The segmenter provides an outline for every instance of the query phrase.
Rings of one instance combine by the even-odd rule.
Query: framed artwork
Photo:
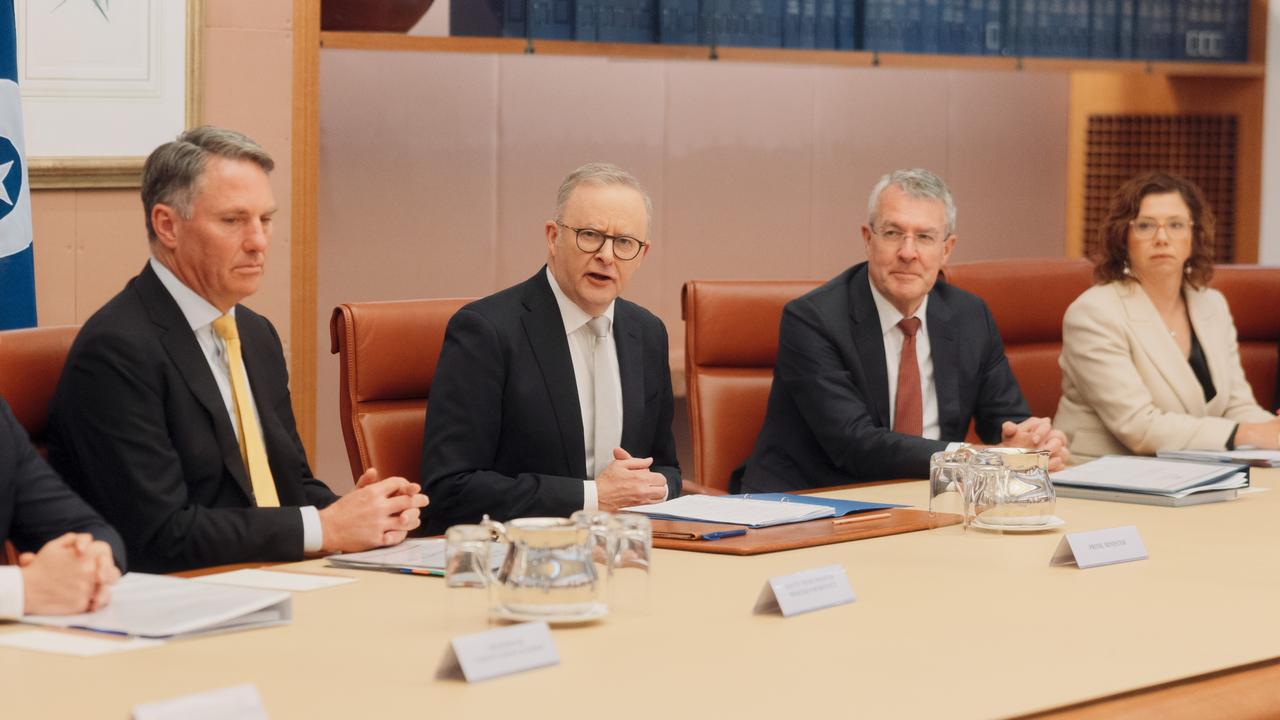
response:
[[[203,0],[16,0],[19,87],[22,95],[28,164],[31,188],[106,187],[137,187],[146,154],[199,121],[199,48]]]

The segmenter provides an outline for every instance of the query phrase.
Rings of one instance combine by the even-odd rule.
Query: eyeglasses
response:
[[[918,248],[932,248],[937,246],[946,238],[935,231],[930,231],[915,233],[908,233],[895,227],[878,230],[873,227],[872,232],[893,247],[900,248],[906,241],[908,237],[914,238],[915,244]]]
[[[1160,228],[1164,228],[1168,239],[1178,241],[1187,239],[1191,233],[1193,222],[1183,218],[1174,218],[1165,223],[1161,223],[1151,219],[1141,218],[1128,222],[1133,232],[1134,237],[1141,240],[1150,240],[1154,238]]]
[[[624,235],[609,235],[590,228],[580,228],[569,226],[557,220],[556,225],[575,232],[577,248],[586,253],[594,254],[602,248],[606,240],[612,241],[613,254],[617,260],[627,261],[636,258],[649,243]]]

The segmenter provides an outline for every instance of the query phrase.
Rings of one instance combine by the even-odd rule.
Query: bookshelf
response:
[[[320,32],[321,48],[419,52],[443,52],[509,54],[529,53],[556,56],[611,57],[633,59],[779,63],[848,67],[1069,73],[1077,71],[1203,78],[1263,78],[1266,64],[1260,62],[1243,63],[1088,59],[998,56],[942,55],[835,50],[810,50],[724,46],[605,43],[577,41],[487,37],[427,37],[384,33]]]

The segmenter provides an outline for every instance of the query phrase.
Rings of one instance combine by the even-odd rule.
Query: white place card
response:
[[[528,622],[480,633],[460,636],[453,639],[442,660],[435,677],[443,679],[462,678],[469,682],[476,682],[559,663],[559,656],[546,622]]]
[[[762,590],[754,609],[756,614],[779,612],[785,617],[855,602],[856,598],[843,567],[839,565],[830,565],[787,575],[770,578]]]
[[[1066,534],[1060,542],[1049,565],[1063,565],[1074,564],[1083,569],[1106,565],[1148,559],[1148,553],[1135,525],[1092,531]]]
[[[240,720],[269,720],[258,691],[253,684],[244,684],[135,706],[132,713],[133,720],[220,720],[226,718],[236,718]]]

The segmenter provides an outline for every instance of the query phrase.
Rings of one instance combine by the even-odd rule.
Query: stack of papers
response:
[[[827,503],[818,505],[798,502],[784,502],[729,496],[686,495],[660,503],[623,508],[624,511],[644,514],[654,518],[743,525],[753,528],[758,528],[836,516],[836,509]]]
[[[835,517],[841,517],[860,512],[898,507],[904,507],[903,505],[865,502],[785,493],[753,493],[728,496],[747,499],[766,500],[781,502],[792,502],[823,506],[829,506],[833,508]]]
[[[1205,463],[1131,456],[1109,456],[1055,473],[1051,477],[1058,495],[1062,497],[1108,500],[1170,506],[1181,506],[1235,499],[1240,488],[1249,487],[1247,468],[1243,465],[1214,462]]]
[[[141,638],[170,638],[233,631],[288,623],[291,619],[291,596],[287,593],[196,582],[188,579],[133,572],[126,575],[112,589],[112,598],[107,608],[89,613],[66,616],[24,616],[21,621],[36,625],[82,629]]]
[[[1164,458],[1205,462],[1217,462],[1247,465],[1253,467],[1280,467],[1280,451],[1274,450],[1255,450],[1162,450],[1157,453],[1158,457]]]
[[[340,568],[371,569],[423,575],[444,576],[446,567],[446,542],[443,538],[428,539],[411,539],[394,546],[355,553],[331,555],[327,559],[331,566]],[[489,543],[489,561],[491,568],[496,570],[500,567],[505,556],[506,544]]]

